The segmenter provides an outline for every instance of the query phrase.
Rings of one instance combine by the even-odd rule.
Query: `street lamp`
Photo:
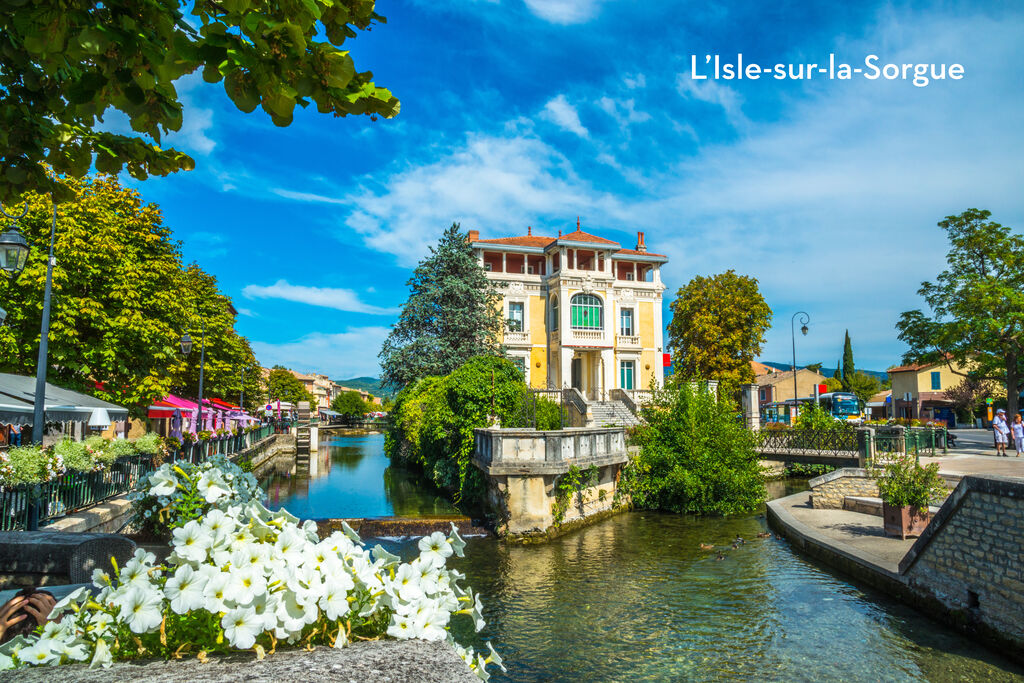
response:
[[[2,327],[6,319],[7,314],[5,310],[2,308],[0,308],[0,327]]]
[[[794,409],[792,414],[791,427],[795,419],[798,402],[797,376],[796,367],[795,340],[795,323],[797,316],[801,316],[800,320],[802,324],[801,329],[802,334],[806,336],[808,332],[807,322],[809,324],[809,315],[805,312],[797,311],[791,319],[791,329],[793,356],[792,370],[793,374],[794,392]]]
[[[180,342],[180,346],[182,354],[186,356],[190,354],[193,344],[192,340],[186,332],[183,336]]]
[[[38,351],[33,423],[33,443],[42,444],[45,424],[45,392],[52,285],[52,272],[56,261],[54,257],[54,247],[57,218],[56,205],[51,195],[52,217],[44,295],[39,349]],[[13,225],[0,236],[0,266],[12,279],[18,275],[24,267],[27,260],[28,243]],[[0,213],[13,220],[18,220],[26,215],[28,208],[27,201],[21,214],[17,217],[9,215],[0,205]]]
[[[239,406],[244,412],[244,376],[247,369],[249,369],[248,366],[241,366],[241,376],[240,393]]]

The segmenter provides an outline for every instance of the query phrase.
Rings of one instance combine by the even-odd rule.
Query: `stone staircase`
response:
[[[618,426],[630,427],[639,424],[639,420],[623,402],[615,400],[609,401],[597,401],[587,402],[591,418],[593,418],[593,427]]]

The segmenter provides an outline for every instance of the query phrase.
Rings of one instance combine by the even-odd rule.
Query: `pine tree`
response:
[[[831,378],[841,381],[842,375],[842,364],[841,360],[837,360],[837,365],[835,370]]]
[[[855,373],[855,368],[851,340],[847,329],[845,336],[842,364],[842,373],[841,378],[843,385],[845,391],[850,391],[852,384],[852,380]]]
[[[500,354],[501,350],[499,339],[503,321],[500,306],[501,296],[478,263],[465,233],[461,232],[459,224],[454,222],[441,237],[436,247],[431,247],[429,256],[420,262],[408,283],[410,296],[403,306],[399,318],[381,349],[382,384],[399,390],[426,376],[449,374],[474,356]]]

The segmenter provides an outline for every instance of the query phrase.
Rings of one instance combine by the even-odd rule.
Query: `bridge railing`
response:
[[[856,429],[848,427],[840,427],[835,429],[786,429],[782,430],[768,429],[755,432],[758,448],[763,453],[791,453],[801,451],[814,452],[815,454],[848,456],[852,452],[859,452],[861,449]]]

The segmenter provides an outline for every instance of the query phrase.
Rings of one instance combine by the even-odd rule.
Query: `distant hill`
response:
[[[791,363],[782,363],[767,361],[759,361],[766,365],[784,371],[790,370],[792,366]],[[882,381],[888,380],[888,374],[884,371],[861,370],[859,367],[858,370],[866,374],[871,375]],[[836,368],[827,368],[823,366],[819,372],[827,378],[833,376],[835,372]],[[806,366],[798,366],[802,368]]]
[[[393,392],[385,391],[380,384],[380,378],[368,377],[360,377],[356,378],[341,380],[331,380],[338,384],[352,389],[361,390],[382,398],[389,398],[393,396]]]

